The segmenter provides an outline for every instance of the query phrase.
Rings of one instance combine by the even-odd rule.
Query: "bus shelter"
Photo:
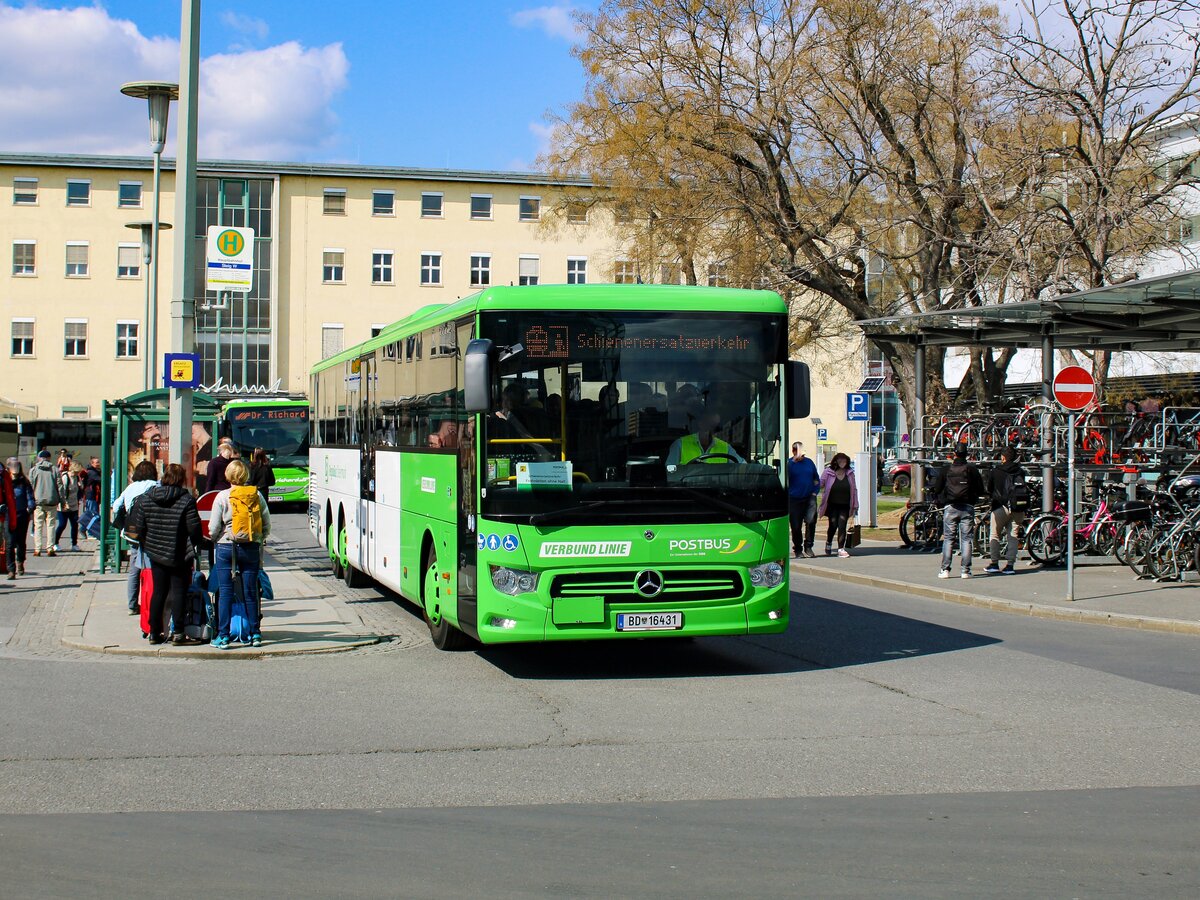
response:
[[[100,469],[109,474],[109,490],[101,490],[100,569],[102,573],[119,571],[121,556],[127,545],[120,530],[111,524],[112,504],[128,484],[135,466],[144,460],[150,460],[160,475],[169,460],[169,389],[154,389],[102,404],[101,423]],[[203,477],[214,450],[215,423],[220,411],[220,402],[205,393],[196,392],[193,396],[193,428],[190,452],[192,489],[197,478]]]
[[[1046,403],[1053,403],[1054,351],[1060,349],[1167,352],[1200,351],[1200,268],[1169,275],[1131,281],[1041,300],[874,318],[858,321],[867,338],[880,343],[906,343],[919,348],[941,346],[1041,349],[1041,393]],[[916,352],[913,446],[929,444],[925,429],[926,374],[924,352]],[[1045,446],[1042,451],[1043,507],[1048,510],[1053,506],[1053,447]],[[923,497],[923,465],[913,465],[913,497]]]

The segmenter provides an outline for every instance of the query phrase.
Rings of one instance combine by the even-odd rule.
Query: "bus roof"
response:
[[[636,311],[718,312],[787,314],[786,304],[778,294],[768,291],[672,285],[622,285],[606,284],[572,285],[493,286],[450,303],[427,305],[408,316],[384,328],[377,336],[312,366],[312,373],[353,359],[434,325],[455,320],[472,313],[497,310]]]

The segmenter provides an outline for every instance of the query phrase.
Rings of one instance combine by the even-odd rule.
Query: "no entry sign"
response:
[[[1095,399],[1095,382],[1090,372],[1079,366],[1069,366],[1062,369],[1056,374],[1053,384],[1054,397],[1061,406],[1070,411],[1080,411]]]
[[[211,539],[209,532],[209,524],[211,517],[213,506],[219,493],[218,491],[211,491],[203,494],[197,499],[196,503],[204,537]]]

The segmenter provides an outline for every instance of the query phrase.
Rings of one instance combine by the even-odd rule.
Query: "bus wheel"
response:
[[[443,591],[443,582],[438,566],[435,548],[431,545],[427,552],[425,562],[422,595],[424,617],[429,629],[433,643],[439,650],[450,651],[463,649],[469,645],[468,637],[452,626],[441,612],[440,597]]]
[[[335,526],[331,524],[328,526],[327,539],[327,546],[331,561],[331,570],[334,578],[343,578],[343,569],[338,551]]]
[[[355,568],[347,562],[343,567],[343,580],[347,587],[352,588],[361,588],[367,586],[368,580],[367,576]]]

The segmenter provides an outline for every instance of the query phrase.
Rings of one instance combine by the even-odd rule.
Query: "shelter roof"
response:
[[[857,322],[869,339],[928,345],[1010,347],[1040,347],[1044,338],[1049,337],[1056,348],[1159,351],[1200,350],[1200,268],[1171,274],[1092,289],[1041,300],[865,319]]]

